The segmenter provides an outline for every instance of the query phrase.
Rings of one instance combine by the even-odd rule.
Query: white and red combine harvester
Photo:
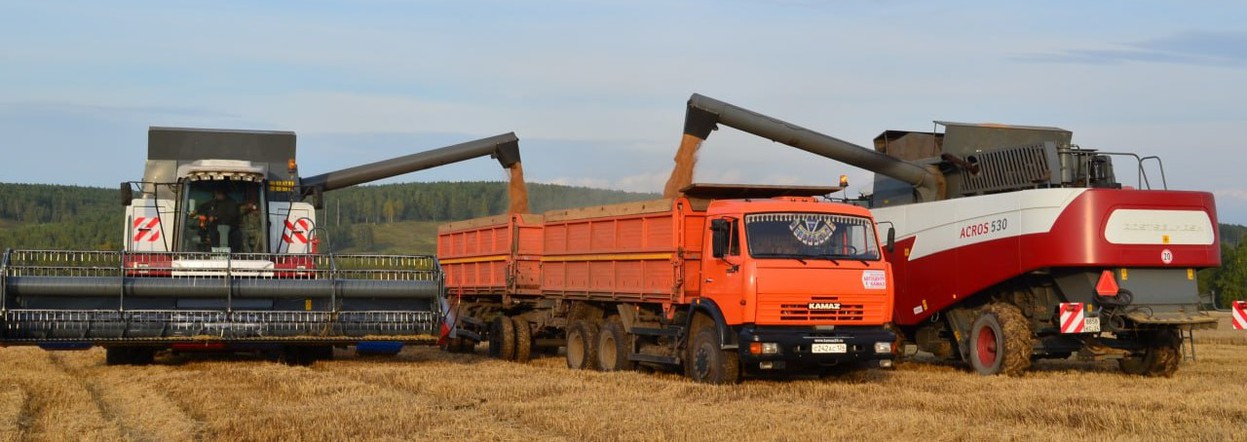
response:
[[[1210,193],[1168,190],[1159,158],[1081,148],[1071,143],[1071,132],[1059,128],[939,122],[944,132],[887,131],[876,138],[873,150],[696,94],[688,101],[685,134],[704,140],[719,123],[877,173],[872,196],[864,200],[881,225],[888,225],[895,244],[886,255],[894,267],[897,287],[894,320],[905,339],[938,356],[961,359],[982,374],[1019,374],[1039,358],[1117,359],[1125,372],[1155,376],[1172,376],[1182,358],[1183,331],[1216,327],[1215,318],[1199,310],[1196,271],[1221,265],[1214,199]],[[1113,168],[1112,157],[1133,159],[1134,187],[1123,186]],[[1152,162],[1160,173],[1160,190],[1153,189],[1143,166]]]
[[[108,364],[147,364],[159,350],[279,350],[289,362],[302,364],[331,357],[333,346],[356,345],[359,351],[396,351],[405,343],[433,343],[440,320],[438,300],[442,295],[442,274],[434,256],[396,255],[336,255],[318,249],[324,237],[315,220],[323,192],[482,156],[492,156],[508,169],[519,162],[518,139],[510,133],[305,178],[297,176],[294,132],[218,130],[151,127],[148,154],[143,181],[121,184],[125,212],[122,251],[7,250],[0,265],[0,345],[37,345],[54,350],[105,346]],[[315,204],[302,201],[309,195]]]

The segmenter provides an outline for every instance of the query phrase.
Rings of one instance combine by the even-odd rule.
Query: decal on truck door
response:
[[[887,277],[885,271],[879,270],[865,270],[862,274],[862,284],[864,289],[887,289]]]

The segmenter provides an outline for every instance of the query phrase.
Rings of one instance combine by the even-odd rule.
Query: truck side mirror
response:
[[[887,231],[886,246],[886,252],[890,253],[894,252],[895,248],[895,237],[896,233],[894,227],[890,226]]]
[[[133,199],[132,187],[131,189],[130,183],[122,182],[120,185],[120,195],[121,201],[123,206],[130,206]]]
[[[725,256],[728,242],[728,234],[730,231],[730,225],[726,220],[720,219],[715,219],[711,221],[712,241],[712,254],[714,258],[722,258]]]

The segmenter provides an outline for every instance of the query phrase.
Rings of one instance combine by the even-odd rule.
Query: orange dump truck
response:
[[[830,187],[692,185],[684,189],[683,197],[549,212],[541,215],[507,215],[450,223],[439,227],[438,256],[446,276],[445,349],[470,352],[479,341],[488,340],[491,356],[526,362],[534,351],[555,352],[564,345],[569,368],[611,371],[647,367],[680,369],[697,381],[716,383],[737,382],[744,374],[771,371],[817,371],[840,365],[892,366],[894,333],[889,328],[894,293],[890,266],[882,258],[876,225],[867,209],[818,199],[839,189]]]

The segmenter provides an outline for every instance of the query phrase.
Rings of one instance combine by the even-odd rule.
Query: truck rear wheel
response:
[[[968,358],[971,365],[978,374],[985,375],[1005,374],[1012,376],[1019,376],[1030,366],[1033,347],[1033,337],[1027,322],[1018,308],[1010,304],[994,303],[983,309],[971,327],[970,341]]]
[[[569,369],[596,369],[598,365],[597,360],[598,356],[596,344],[598,332],[597,325],[584,321],[574,321],[567,330],[567,345],[566,358]]]
[[[1146,348],[1143,355],[1124,358],[1119,363],[1124,373],[1156,377],[1171,377],[1176,371],[1181,359],[1181,338],[1176,330],[1163,330],[1151,335],[1142,337],[1145,341]]]
[[[513,318],[514,333],[515,339],[515,356],[514,360],[521,363],[527,363],[531,359],[533,339],[531,329],[528,320],[518,316]]]
[[[599,333],[599,337],[596,343],[598,347],[597,352],[600,371],[633,371],[634,365],[628,358],[630,350],[630,339],[619,317],[612,315],[607,321]]]
[[[494,318],[491,325],[489,341],[489,356],[504,360],[514,360],[516,355],[515,348],[515,331],[514,324],[510,318],[504,315],[499,315]]]
[[[693,339],[693,344],[690,349],[690,357],[686,363],[691,364],[688,370],[689,375],[694,381],[713,384],[728,384],[740,382],[740,367],[739,354],[734,350],[722,350],[720,340],[717,332],[713,326],[707,326],[697,331]]]

